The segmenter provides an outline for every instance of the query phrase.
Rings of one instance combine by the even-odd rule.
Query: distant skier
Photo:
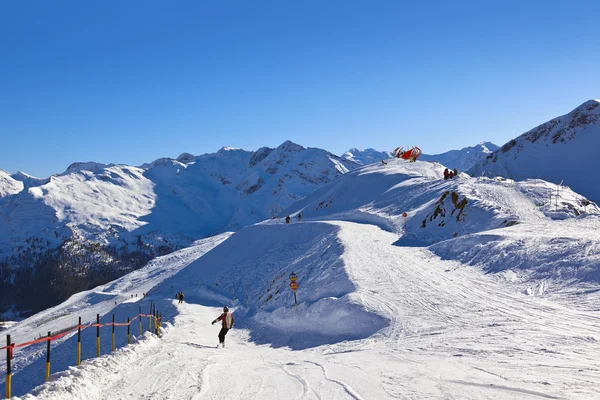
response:
[[[458,177],[458,169],[456,168],[454,168],[453,173],[454,177]]]
[[[383,165],[387,165],[387,161],[386,163],[382,158],[381,163]]]
[[[289,224],[291,220],[290,216],[288,215],[285,220],[287,225],[288,224]]]
[[[300,222],[302,219],[302,215],[300,212],[297,217],[298,218],[298,222]]]
[[[449,177],[449,171],[447,167],[444,171],[444,178],[446,181]]]
[[[184,300],[184,296],[183,292],[180,292],[179,299],[179,303],[181,304]]]
[[[220,331],[218,336],[219,340],[219,345],[225,346],[225,337],[227,333],[233,326],[234,322],[234,318],[233,313],[229,313],[229,309],[225,306],[223,309],[223,313],[216,320],[212,321],[212,325],[219,321],[222,321],[222,328]]]

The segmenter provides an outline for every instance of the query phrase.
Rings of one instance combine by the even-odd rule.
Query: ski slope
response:
[[[77,304],[71,315],[101,313],[107,321],[113,312],[120,321],[155,302],[168,324],[160,339],[146,334],[110,356],[105,345],[102,358],[93,359],[93,337],[84,338],[84,364],[71,368],[76,337],[68,337],[55,346],[52,379],[43,385],[44,348],[28,348],[15,354],[14,393],[21,399],[292,399],[527,399],[554,398],[587,399],[600,398],[600,335],[600,281],[600,219],[597,209],[589,204],[584,212],[578,194],[556,207],[546,200],[547,183],[463,177],[448,182],[440,178],[442,165],[394,162],[386,166],[369,166],[350,172],[306,197],[290,210],[292,214],[302,211],[305,219],[288,225],[280,219],[265,221],[158,259],[147,267],[48,311],[34,316],[10,328],[13,333],[51,330],[52,319]],[[224,349],[215,349],[219,327],[210,324],[225,304],[233,309],[237,320]],[[452,201],[444,192],[455,192],[468,200],[462,219],[451,213]],[[298,308],[294,307],[287,276],[293,271],[298,275]],[[172,298],[181,289],[187,302],[178,305]],[[407,209],[410,215],[405,233],[401,213]],[[434,222],[420,228],[422,219],[431,216]],[[146,298],[130,297],[143,288]],[[92,299],[108,295],[118,296],[99,302]],[[0,357],[0,383],[5,363]],[[109,331],[103,333],[103,344],[109,340]],[[448,234],[461,227],[458,237]],[[431,211],[439,207],[440,211],[435,219]],[[117,347],[124,346],[122,334]]]
[[[264,399],[303,399],[346,398],[351,399],[396,398],[419,399],[430,398],[509,399],[569,398],[589,399],[600,395],[600,374],[597,367],[600,320],[597,311],[572,309],[558,300],[534,297],[512,290],[510,284],[474,268],[465,268],[457,261],[443,261],[426,249],[393,245],[398,237],[375,226],[342,221],[329,223],[339,229],[331,231],[345,247],[343,259],[348,276],[357,286],[348,299],[387,319],[387,326],[372,336],[354,341],[343,341],[295,350],[252,341],[252,329],[235,329],[228,335],[226,349],[215,349],[218,327],[209,324],[219,313],[219,309],[197,303],[211,303],[205,295],[203,300],[190,293],[193,303],[178,305],[173,322],[161,339],[149,338],[138,345],[128,347],[113,356],[89,361],[85,365],[54,376],[52,381],[39,387],[22,399],[102,399],[106,398],[187,399],[259,398]],[[327,331],[328,325],[319,324],[314,329]],[[159,299],[162,288],[151,295]],[[298,335],[311,335],[300,329]],[[300,307],[291,312],[303,313]]]

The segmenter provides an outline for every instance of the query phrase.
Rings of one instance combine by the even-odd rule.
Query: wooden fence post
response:
[[[151,319],[152,309],[152,302],[150,302],[150,308],[148,322],[148,329],[151,333],[152,331],[151,323],[152,317]]]
[[[116,351],[115,350],[115,316],[113,312],[112,317],[112,343],[111,341],[112,347],[112,352]]]
[[[77,365],[78,367],[81,363],[81,317],[79,317],[78,329],[77,346]]]
[[[11,398],[11,378],[12,380],[11,361],[12,352],[11,343],[11,336],[7,334],[7,346],[6,353],[7,367],[6,384],[5,382],[6,388],[6,398],[9,399]]]
[[[139,308],[139,314],[138,316],[139,320],[139,324],[140,336],[144,335],[143,334],[142,318],[141,313],[142,315],[142,309],[140,305]]]
[[[96,341],[97,357],[100,357],[100,318],[98,313],[97,316],[97,334]]]
[[[51,332],[48,332],[47,351],[46,370],[45,377],[45,381],[48,381],[50,374],[50,362],[51,352],[50,354],[51,348],[51,342],[50,340],[51,336]]]

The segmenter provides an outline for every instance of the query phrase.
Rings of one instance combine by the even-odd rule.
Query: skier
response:
[[[458,169],[456,168],[454,168],[453,173],[454,177],[458,177]]]
[[[179,303],[181,304],[184,300],[184,296],[183,292],[180,292],[179,299]]]
[[[302,219],[302,215],[303,214],[299,213],[297,219],[298,217],[298,221],[299,223]]]
[[[225,346],[225,337],[227,333],[233,326],[234,322],[234,318],[233,313],[229,313],[229,309],[225,306],[223,309],[223,313],[216,319],[212,323],[213,326],[217,321],[222,321],[222,328],[220,331],[218,336],[219,340],[219,344],[217,347],[220,345]]]
[[[446,181],[449,177],[449,171],[447,167],[444,171],[444,178]]]
[[[289,215],[287,215],[285,220],[287,224],[289,224],[291,219]]]

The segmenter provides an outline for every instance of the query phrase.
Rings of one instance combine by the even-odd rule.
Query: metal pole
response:
[[[11,378],[12,380],[11,361],[12,352],[11,343],[11,336],[7,334],[7,347],[6,351],[7,369],[6,381],[5,386],[6,384],[6,398],[9,399],[11,398]]]
[[[46,370],[45,377],[45,381],[48,381],[50,374],[50,360],[51,342],[50,340],[51,336],[51,332],[48,332],[47,351]]]
[[[77,366],[79,366],[81,362],[81,317],[79,317],[78,329],[77,344]]]
[[[139,325],[140,335],[141,337],[143,333],[142,318],[141,313],[142,315],[142,309],[140,305],[139,308],[139,316],[138,314],[139,321]]]
[[[295,305],[297,308],[297,303],[296,292],[294,289],[294,297]]]
[[[152,330],[151,323],[152,318],[149,316],[148,321],[148,329],[151,333]],[[150,316],[152,313],[152,301],[150,304],[150,310],[149,314]]]
[[[127,327],[127,344],[130,344],[130,319],[128,316],[127,324],[128,322]]]

